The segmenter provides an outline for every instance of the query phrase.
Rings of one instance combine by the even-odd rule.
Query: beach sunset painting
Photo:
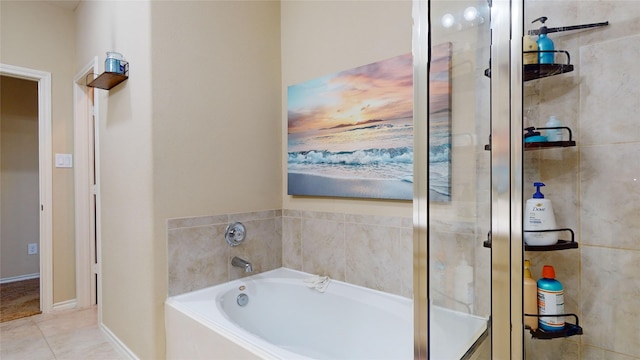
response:
[[[430,67],[429,88],[429,158],[428,173],[429,179],[429,202],[451,202],[451,59],[451,43],[443,43],[432,47],[432,55]]]
[[[412,200],[413,195],[413,85],[412,54],[400,56],[318,78],[288,87],[288,195],[294,195]]]

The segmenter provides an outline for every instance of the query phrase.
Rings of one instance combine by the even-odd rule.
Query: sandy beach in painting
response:
[[[295,173],[288,173],[289,195],[329,196],[374,198],[383,199],[395,199],[412,200],[413,192],[413,183],[397,180],[361,179],[355,179],[337,178],[315,175]]]

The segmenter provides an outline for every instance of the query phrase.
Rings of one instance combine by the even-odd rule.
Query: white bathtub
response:
[[[165,318],[168,359],[407,359],[413,358],[413,304],[409,299],[337,281],[332,279],[324,293],[306,287],[303,281],[312,275],[306,273],[282,268],[189,293],[168,298],[165,305]],[[487,320],[432,306],[432,328],[437,330],[437,334],[432,333],[431,359],[460,359],[485,330]],[[246,294],[249,300],[245,306],[238,305],[239,294]]]

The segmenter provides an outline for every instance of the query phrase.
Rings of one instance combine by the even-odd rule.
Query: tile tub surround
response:
[[[282,220],[283,266],[293,269],[318,274],[327,275],[332,278],[354,284],[411,298],[413,297],[413,234],[411,218],[290,210],[284,209]]]
[[[176,295],[222,283],[245,276],[242,269],[232,267],[231,260],[235,255],[251,262],[255,273],[274,269],[282,266],[281,220],[281,210],[267,210],[253,212],[174,219],[169,219],[167,223],[168,229],[168,263],[169,277],[168,282],[169,296]],[[243,243],[233,248],[227,244],[224,237],[225,230],[228,225],[237,221],[242,222],[246,227],[246,237]]]
[[[282,266],[311,273],[326,275],[339,280],[412,298],[413,245],[412,219],[408,218],[291,210],[269,210],[256,212],[175,219],[168,219],[169,296],[175,295],[226,282],[244,276],[243,270],[230,266],[232,256],[238,256],[252,263],[255,273],[274,269]],[[247,237],[242,245],[232,248],[225,243],[224,234],[227,224],[239,220],[247,227]]]

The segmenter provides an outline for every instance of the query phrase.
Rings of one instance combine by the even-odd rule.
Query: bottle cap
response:
[[[524,267],[525,269],[529,269],[530,267],[530,260],[524,260]]]
[[[542,273],[542,277],[544,278],[551,279],[555,279],[555,271],[552,265],[544,265],[543,268]]]
[[[544,193],[543,195],[540,191],[540,187],[545,186],[545,184],[541,182],[534,182],[534,186],[536,187],[536,191],[533,195],[533,198],[544,198]]]

